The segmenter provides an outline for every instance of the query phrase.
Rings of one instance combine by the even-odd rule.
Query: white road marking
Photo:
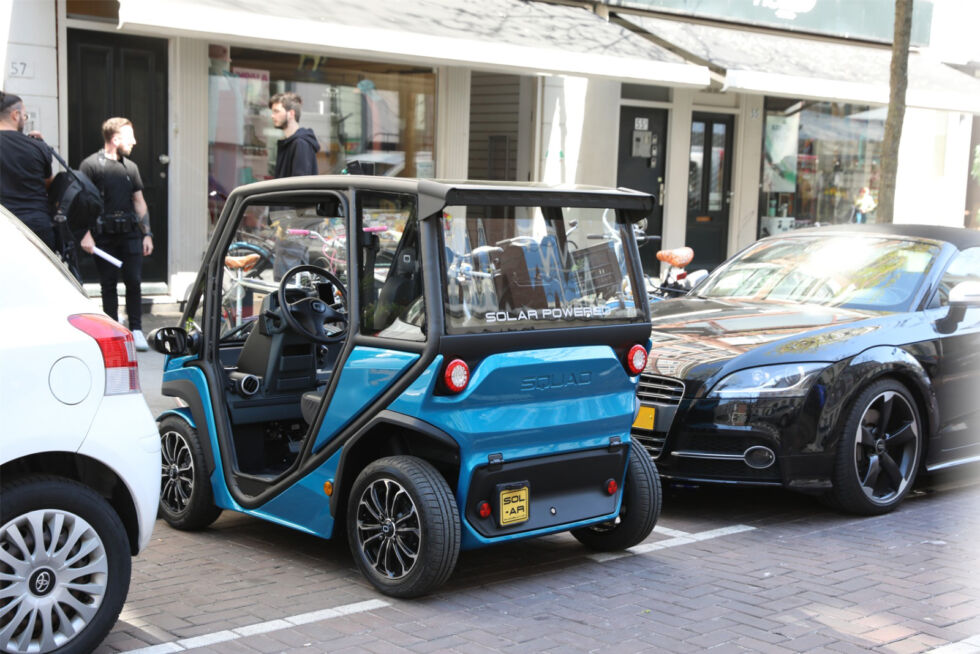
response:
[[[654,533],[659,533],[668,536],[673,537],[677,537],[688,536],[690,533],[657,525],[654,529]]]
[[[212,645],[254,635],[267,633],[292,627],[382,608],[391,605],[386,601],[374,599],[365,601],[287,617],[281,619],[248,625],[231,630],[225,630],[133,650],[128,650],[128,654],[170,654]]]
[[[630,548],[624,552],[602,553],[589,554],[588,558],[600,563],[635,555],[644,554],[656,550],[684,545],[729,535],[753,530],[756,528],[748,525],[736,525],[702,532],[687,534],[683,532],[676,532],[684,535],[675,536],[666,540],[641,544]]]
[[[980,651],[980,635],[975,635],[967,639],[946,645],[930,650],[930,654],[975,654]]]

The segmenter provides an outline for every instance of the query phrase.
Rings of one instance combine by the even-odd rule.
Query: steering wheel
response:
[[[315,265],[303,264],[290,269],[281,279],[277,294],[279,304],[282,309],[282,314],[287,324],[293,331],[318,343],[327,344],[339,342],[345,339],[349,326],[347,315],[348,297],[343,283],[332,273],[325,269]],[[341,296],[341,301],[330,304],[318,297],[315,292],[304,289],[305,297],[288,303],[286,290],[292,278],[304,271],[320,277],[331,283]],[[331,330],[325,329],[329,325]]]

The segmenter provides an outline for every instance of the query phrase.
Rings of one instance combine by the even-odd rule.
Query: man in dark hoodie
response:
[[[298,123],[301,114],[302,100],[296,93],[287,92],[274,95],[269,102],[273,125],[284,132],[284,138],[278,141],[274,178],[281,178],[294,176],[319,174],[316,155],[320,148],[314,132],[308,128],[301,128]]]

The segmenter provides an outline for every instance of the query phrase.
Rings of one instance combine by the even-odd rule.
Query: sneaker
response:
[[[135,349],[138,351],[148,351],[149,347],[145,337],[141,330],[133,330],[132,334],[134,339]]]

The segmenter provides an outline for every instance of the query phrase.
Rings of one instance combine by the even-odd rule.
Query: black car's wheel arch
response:
[[[459,476],[460,454],[458,443],[446,433],[425,422],[400,413],[384,410],[345,444],[334,479],[334,492],[330,499],[331,514],[337,522],[342,521],[350,490],[361,471],[372,462],[385,456],[410,455],[427,461],[445,478],[450,488],[455,490]]]
[[[135,556],[139,550],[139,538],[140,532],[139,521],[134,501],[126,485],[116,473],[102,462],[86,456],[69,452],[40,452],[7,462],[0,467],[0,477],[6,485],[23,477],[40,474],[67,479],[83,484],[103,496],[118,515],[125,528],[131,554]]]
[[[903,385],[909,392],[916,405],[922,424],[922,451],[919,463],[920,467],[925,465],[930,444],[935,434],[935,428],[937,421],[938,408],[931,380],[923,366],[909,353],[899,348],[884,346],[867,350],[853,358],[841,380],[846,381],[849,391],[839,413],[833,423],[833,446],[838,447],[841,431],[850,409],[854,402],[863,391],[872,384],[885,379],[892,379]]]

